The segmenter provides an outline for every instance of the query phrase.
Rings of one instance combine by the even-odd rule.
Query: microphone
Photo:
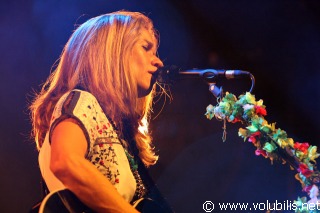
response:
[[[216,79],[231,79],[235,78],[244,77],[250,75],[250,73],[246,71],[238,70],[225,70],[205,69],[204,70],[198,69],[191,69],[193,70],[189,70],[181,71],[180,70],[179,75],[182,75],[200,77],[204,78],[206,81],[210,83],[215,82]]]
[[[161,83],[169,83],[173,81],[174,80],[188,78],[202,78],[208,83],[214,83],[219,79],[229,79],[245,77],[250,76],[251,78],[252,74],[251,73],[247,71],[237,70],[226,70],[204,69],[200,69],[182,70],[176,66],[174,65],[169,65],[171,66],[166,66],[159,68],[157,72],[158,76],[157,77],[157,81]]]

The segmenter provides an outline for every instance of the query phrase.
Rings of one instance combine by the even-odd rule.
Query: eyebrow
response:
[[[148,43],[146,44],[150,45],[150,49],[154,49],[155,50],[155,54],[156,54],[158,47],[158,45],[157,40],[153,41],[153,42],[148,39],[144,38],[143,40],[142,38],[142,41]]]
[[[143,39],[144,42],[148,43],[148,45],[154,46],[154,42],[151,41],[147,39]]]

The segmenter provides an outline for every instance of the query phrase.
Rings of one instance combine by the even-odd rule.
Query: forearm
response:
[[[125,201],[108,179],[101,174],[90,162],[83,158],[76,156],[71,156],[61,162],[62,165],[56,165],[52,167],[55,175],[59,178],[62,183],[70,190],[85,204],[93,210],[97,212],[137,212],[129,203]],[[57,164],[60,164],[58,160]]]

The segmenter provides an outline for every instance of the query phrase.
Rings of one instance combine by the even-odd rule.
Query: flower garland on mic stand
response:
[[[245,94],[238,97],[230,93],[226,92],[225,96],[221,98],[217,106],[208,105],[207,109],[206,116],[210,120],[214,117],[225,122],[227,121],[233,123],[240,122],[249,125],[245,128],[240,128],[238,134],[241,137],[250,142],[256,147],[255,154],[268,158],[273,162],[274,160],[278,160],[289,163],[290,167],[297,170],[295,177],[301,183],[303,190],[309,194],[310,200],[308,201],[306,197],[299,198],[294,203],[296,207],[294,212],[318,212],[318,206],[320,209],[320,199],[318,198],[319,192],[318,185],[320,181],[320,174],[316,167],[316,159],[320,155],[317,151],[317,147],[304,142],[305,143],[294,142],[293,138],[288,138],[285,131],[275,127],[275,123],[269,124],[264,118],[267,114],[265,105],[263,105],[263,100],[256,101],[255,96],[248,92]],[[315,211],[311,210],[306,203],[313,205]],[[224,125],[224,141],[225,139],[226,131]]]

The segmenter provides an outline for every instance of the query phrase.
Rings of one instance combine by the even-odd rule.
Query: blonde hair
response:
[[[146,97],[138,98],[136,81],[131,74],[130,67],[130,61],[131,51],[139,36],[141,29],[146,29],[152,32],[155,36],[157,41],[157,34],[153,27],[152,21],[144,15],[137,12],[120,11],[102,15],[90,19],[76,29],[65,46],[56,69],[51,74],[34,100],[30,107],[32,124],[33,126],[32,134],[37,144],[38,150],[42,145],[46,133],[49,129],[50,121],[54,106],[63,94],[79,86],[91,93],[95,96],[111,120],[115,122],[120,131],[124,130],[124,125],[130,124],[129,135],[134,137],[139,152],[139,156],[146,166],[155,164],[158,158],[155,154],[151,145],[151,137],[148,131],[148,123],[154,89]]]

